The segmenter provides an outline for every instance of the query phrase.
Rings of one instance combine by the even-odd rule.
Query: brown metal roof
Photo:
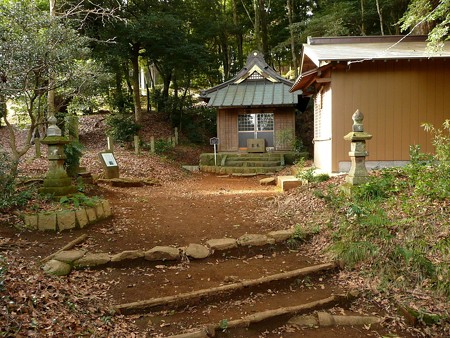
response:
[[[291,89],[291,92],[305,88],[304,85],[309,82],[317,71],[328,65],[332,62],[345,62],[349,63],[379,60],[421,59],[438,58],[450,58],[450,43],[445,44],[443,50],[436,52],[431,52],[427,50],[426,36],[368,36],[366,37],[340,37],[308,38],[308,44],[303,44],[302,61],[302,73],[296,80]],[[316,67],[312,68],[307,62],[313,63]]]
[[[366,37],[350,37],[328,38],[309,38],[310,44],[305,44],[303,52],[315,65],[319,67],[328,62],[335,61],[356,61],[377,60],[400,59],[435,58],[450,58],[450,43],[445,44],[443,50],[435,52],[428,51],[425,36],[404,37],[400,36],[370,36]]]
[[[232,107],[267,106],[277,106],[296,105],[298,102],[298,93],[293,94],[288,91],[292,86],[281,83],[272,83],[268,81],[246,81],[239,84],[231,84],[207,94],[209,100],[207,104],[210,107]]]
[[[224,107],[277,106],[293,106],[298,104],[298,93],[293,94],[288,92],[294,83],[282,77],[269,66],[263,59],[262,53],[255,51],[248,56],[246,66],[233,78],[223,83],[202,92],[200,97],[205,101],[209,107]]]

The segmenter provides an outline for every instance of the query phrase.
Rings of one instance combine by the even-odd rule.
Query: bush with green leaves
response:
[[[18,167],[14,163],[10,156],[6,153],[0,150],[0,212],[5,212],[11,209],[25,205],[31,197],[32,193],[31,190],[18,191],[16,185],[16,173],[14,168]]]
[[[98,197],[89,197],[82,193],[77,193],[70,196],[64,196],[60,198],[59,202],[62,206],[73,207],[77,208],[81,206],[91,207],[95,206],[96,202],[98,201]]]
[[[410,151],[411,161],[407,166],[400,168],[386,168],[373,173],[366,183],[352,187],[350,194],[335,186],[329,186],[327,191],[316,191],[315,195],[326,200],[334,211],[331,230],[332,244],[329,248],[329,252],[348,266],[361,268],[367,276],[373,275],[379,283],[380,290],[384,289],[409,290],[420,288],[450,297],[450,266],[448,257],[450,253],[450,241],[447,236],[449,223],[447,203],[450,197],[450,169],[449,165],[450,153],[449,121],[445,121],[442,129],[436,129],[432,126],[425,126],[433,137],[432,142],[436,149],[435,155],[423,154],[419,146],[411,146]]]
[[[429,124],[423,124],[422,126],[432,137],[432,143],[435,148],[435,155],[421,153],[421,147],[417,145],[410,147],[410,163],[406,166],[404,170],[408,177],[409,184],[413,189],[415,195],[428,197],[428,198],[444,200],[450,197],[450,120],[446,120],[443,124],[441,130]]]
[[[108,116],[107,120],[107,124],[109,128],[108,133],[115,141],[120,142],[126,143],[128,142],[132,142],[134,137],[138,132],[140,128],[138,124],[135,123],[133,116],[119,113],[115,113]]]
[[[165,154],[166,153],[171,149],[173,148],[172,143],[167,140],[163,139],[157,139],[155,142],[155,153],[159,155]]]
[[[309,183],[318,183],[327,181],[330,177],[328,174],[324,173],[315,173],[315,167],[305,168],[305,159],[303,158],[299,158],[299,159],[296,163],[297,172],[296,177]]]
[[[64,166],[66,170],[68,175],[72,177],[76,177],[78,173],[81,158],[84,147],[79,141],[74,140],[64,146],[64,151],[66,158],[64,162]]]

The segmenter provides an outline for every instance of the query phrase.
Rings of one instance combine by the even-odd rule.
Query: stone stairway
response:
[[[240,153],[226,154],[217,154],[216,165],[214,165],[214,157],[211,157],[211,154],[202,154],[200,161],[200,171],[221,174],[238,175],[273,174],[283,169],[285,165],[285,155],[282,153],[268,153],[254,154]]]
[[[349,309],[354,296],[343,292],[333,281],[338,267],[333,263],[317,263],[285,243],[272,244],[272,245],[241,247],[219,250],[206,259],[195,259],[191,257],[186,260],[165,262],[154,265],[142,264],[123,266],[119,269],[110,269],[109,273],[116,274],[118,278],[111,291],[117,295],[115,310],[119,313],[134,319],[136,325],[150,336],[187,338],[202,337],[259,337],[266,332],[293,332],[299,330],[307,335],[309,329],[317,333],[320,318],[316,319],[317,324],[312,325],[308,324],[317,311],[326,311],[337,306],[341,309]],[[328,333],[327,337],[341,337],[342,331]],[[308,314],[308,318],[297,317]]]

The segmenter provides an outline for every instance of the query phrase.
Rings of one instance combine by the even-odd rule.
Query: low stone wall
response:
[[[44,212],[33,214],[22,214],[26,228],[34,230],[48,231],[62,231],[77,228],[83,228],[89,225],[112,216],[112,210],[108,200],[101,200],[92,207],[83,207],[73,210],[63,210],[48,212]]]
[[[260,247],[284,242],[290,239],[295,233],[295,228],[291,228],[286,230],[273,231],[266,234],[247,234],[237,238],[226,238],[212,239],[207,241],[205,245],[192,243],[185,247],[161,246],[156,246],[147,251],[143,250],[129,250],[113,254],[103,252],[97,253],[92,253],[85,250],[74,250],[62,251],[56,254],[50,261],[46,262],[42,269],[49,274],[58,275],[66,275],[70,273],[72,269],[81,269],[95,267],[99,267],[111,263],[116,263],[141,259],[154,262],[159,261],[180,261],[185,257],[192,259],[204,259],[210,257],[214,252],[228,250],[240,247]]]

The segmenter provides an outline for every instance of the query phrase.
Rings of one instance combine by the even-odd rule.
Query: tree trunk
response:
[[[261,35],[262,51],[265,59],[268,63],[270,55],[269,53],[268,34],[268,30],[267,17],[265,9],[265,0],[259,0],[259,5],[261,24]]]
[[[47,96],[48,112],[48,118],[55,115],[56,110],[55,107],[55,93],[54,76],[51,70],[49,68],[49,87]],[[49,3],[50,11],[49,13],[51,17],[55,17],[55,12],[56,0],[50,0]]]
[[[115,101],[117,105],[120,112],[123,111],[124,107],[124,97],[122,87],[122,80],[123,82],[122,72],[120,64],[118,66],[117,64],[117,69],[115,72]]]
[[[225,79],[229,79],[230,75],[230,60],[228,52],[228,44],[227,37],[225,32],[222,32],[221,37],[221,44],[220,48],[222,52],[222,54],[223,70]]]
[[[381,9],[379,4],[379,0],[376,0],[376,4],[377,10],[379,16],[380,24],[381,35],[384,35],[383,20],[382,13],[382,9]]]
[[[238,57],[238,68],[240,69],[242,68],[244,64],[243,47],[243,37],[238,20],[237,1],[238,0],[233,0],[232,3],[233,17],[233,21],[236,31],[237,29],[236,37],[237,43]]]
[[[287,0],[287,13],[289,25],[290,35],[291,52],[292,60],[292,65],[294,69],[294,74],[295,80],[298,76],[298,70],[297,59],[295,49],[295,38],[293,28],[293,5],[292,0]]]
[[[131,59],[133,71],[132,76],[133,98],[134,99],[135,121],[139,125],[142,121],[142,114],[140,94],[139,81],[139,53],[140,47],[138,43],[133,45]]]
[[[254,42],[258,51],[262,51],[263,49],[261,35],[261,22],[259,6],[259,0],[253,0],[253,4],[255,17],[254,22],[254,30],[255,40]]]
[[[365,30],[364,13],[364,1],[366,0],[360,0],[361,10],[361,35],[366,35]]]

